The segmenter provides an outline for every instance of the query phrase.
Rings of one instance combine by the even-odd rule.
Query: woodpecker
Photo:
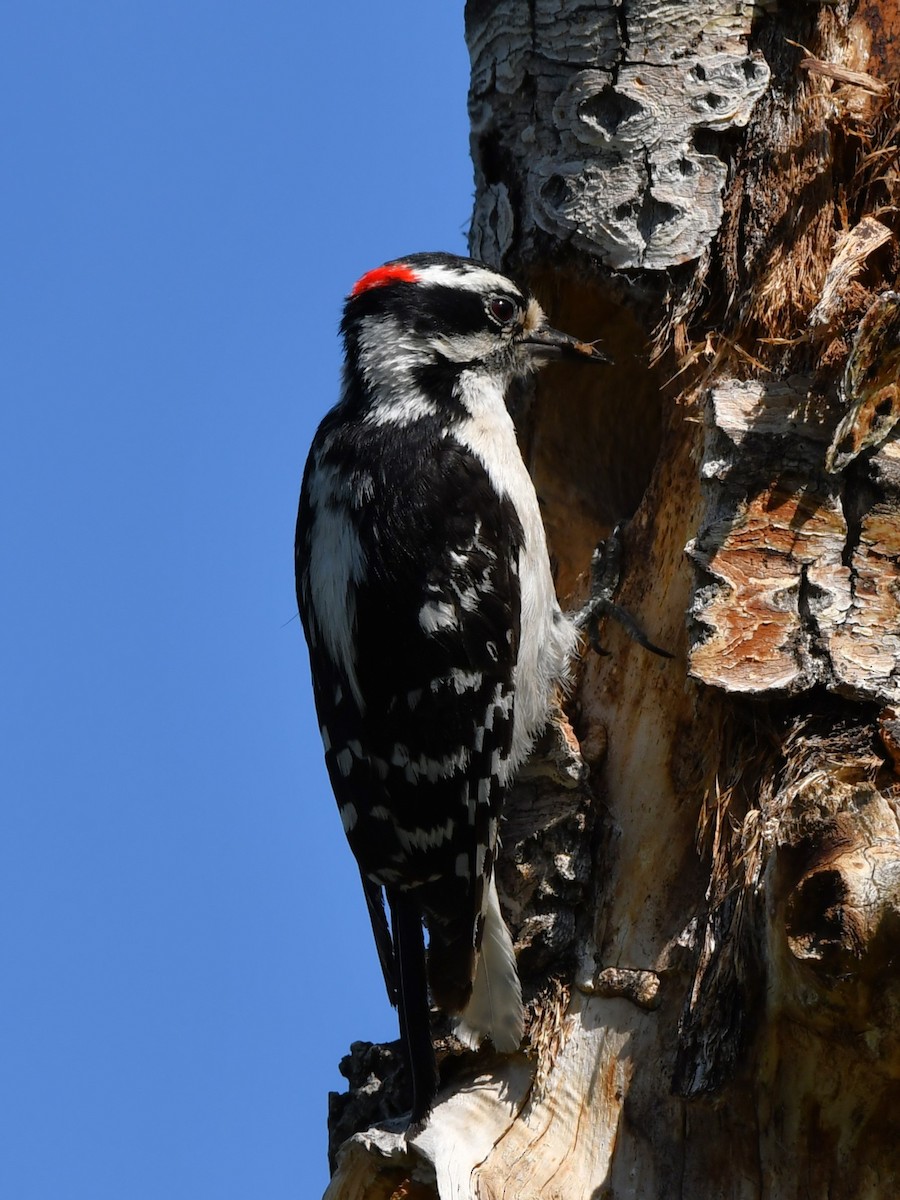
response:
[[[455,1033],[473,1049],[487,1036],[498,1052],[514,1053],[523,1037],[524,1011],[512,940],[500,910],[494,876],[503,795],[546,721],[555,688],[566,681],[578,637],[576,622],[561,611],[555,594],[539,505],[505,401],[509,383],[554,359],[607,362],[597,348],[550,328],[538,303],[513,282],[477,261],[442,253],[418,253],[364,273],[346,299],[341,326],[345,358],[340,399],[319,425],[305,465],[296,533],[296,583],[326,764],[345,832],[358,864],[388,995],[399,1008],[400,1032],[413,1081],[412,1122],[425,1116],[435,1095],[436,1073],[427,999],[455,1018]]]

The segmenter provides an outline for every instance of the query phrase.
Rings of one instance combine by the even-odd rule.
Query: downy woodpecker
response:
[[[600,350],[548,327],[540,305],[508,279],[475,261],[437,252],[407,256],[362,275],[346,301],[341,328],[346,353],[341,397],[318,428],[304,472],[296,535],[297,598],[306,638],[326,764],[346,834],[358,863],[389,997],[399,1008],[400,1027],[413,1081],[413,1121],[425,1115],[435,1095],[435,1072],[428,999],[456,1018],[456,1034],[473,1048],[487,1035],[499,1052],[515,1052],[523,1036],[523,1006],[512,941],[499,907],[493,871],[503,795],[545,723],[555,686],[566,678],[578,631],[557,604],[538,501],[504,400],[510,381],[556,358],[606,362]],[[423,922],[429,936],[426,974]]]

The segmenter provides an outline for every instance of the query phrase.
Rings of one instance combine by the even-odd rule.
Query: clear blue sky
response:
[[[292,538],[299,479],[313,428],[335,397],[340,355],[336,331],[343,296],[362,271],[408,250],[463,250],[471,202],[462,3],[302,3],[286,0],[31,0],[5,5],[0,40],[2,396],[2,807],[0,811],[0,1197],[22,1200],[306,1200],[324,1189],[327,1090],[344,1087],[336,1066],[352,1039],[392,1039],[397,1025],[385,999],[354,869],[324,775],[292,585]]]

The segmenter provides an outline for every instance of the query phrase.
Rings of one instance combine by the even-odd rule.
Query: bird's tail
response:
[[[411,1119],[414,1124],[426,1115],[434,1099],[437,1079],[435,1057],[431,1036],[422,914],[417,904],[407,892],[388,890],[396,969],[400,1031],[411,1077],[413,1097]]]
[[[519,1048],[524,1032],[524,1012],[521,988],[511,936],[501,913],[493,873],[489,883],[484,912],[484,922],[480,951],[477,956],[474,982],[470,998],[456,1020],[455,1034],[466,1045],[475,1050],[484,1036],[489,1036],[496,1050],[502,1053],[513,1053]]]
[[[392,937],[387,921],[384,904],[384,896],[382,887],[371,879],[361,870],[361,878],[379,960],[389,1000],[393,1008],[398,1006],[398,991],[397,970]]]

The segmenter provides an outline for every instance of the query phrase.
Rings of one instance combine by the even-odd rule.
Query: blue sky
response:
[[[341,299],[361,272],[407,250],[463,250],[471,202],[462,3],[301,4],[294,0],[33,0],[4,8],[0,48],[3,184],[0,252],[3,587],[2,652],[3,799],[0,811],[0,1195],[18,1200],[282,1200],[319,1196],[326,1183],[326,1092],[343,1086],[336,1064],[354,1038],[392,1039],[397,1026],[385,999],[354,868],[324,775],[292,585],[292,538],[299,479],[313,428],[336,396]]]

